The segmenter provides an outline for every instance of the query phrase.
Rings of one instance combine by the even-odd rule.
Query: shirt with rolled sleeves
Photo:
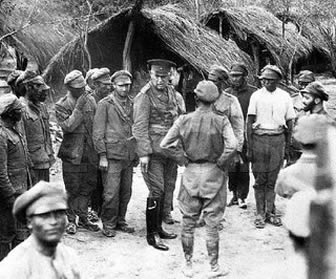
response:
[[[182,115],[177,119],[172,127],[162,141],[160,147],[168,151],[174,150],[177,142],[181,141],[185,154],[189,162],[206,162],[215,163],[221,165],[228,162],[227,161],[237,148],[237,141],[230,123],[226,116],[221,116],[215,113],[210,109],[197,108],[195,112],[190,113],[186,115]]]
[[[107,159],[122,160],[127,160],[131,161],[135,159],[135,140],[132,134],[132,126],[133,122],[132,118],[133,108],[133,103],[131,99],[127,97],[123,105],[121,101],[116,95],[117,93],[113,92],[112,94],[106,97],[99,102],[98,105],[94,120],[93,131],[93,140],[96,151],[100,155],[106,155]]]
[[[244,140],[244,118],[242,110],[239,102],[237,97],[223,91],[213,105],[214,112],[220,115],[225,115],[228,119],[231,125],[238,144],[237,147],[237,151],[241,152],[243,148]]]
[[[63,139],[58,153],[58,157],[65,161],[76,165],[80,164],[84,152],[87,152],[87,156],[92,164],[97,164],[98,156],[93,147],[92,132],[93,121],[96,109],[95,99],[91,95],[86,96],[87,100],[82,110],[78,110],[76,107],[76,101],[69,92],[66,96],[61,98],[55,105],[56,115],[57,120],[63,132]]]
[[[139,157],[148,156],[152,154],[156,154],[165,155],[163,151],[159,146],[162,139],[179,115],[179,107],[175,89],[171,86],[167,86],[164,92],[156,90],[150,82],[144,86],[134,99],[134,111],[133,116],[134,122],[132,131],[137,143],[137,153]]]

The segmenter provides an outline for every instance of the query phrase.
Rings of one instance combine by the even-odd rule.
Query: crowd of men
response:
[[[147,243],[157,249],[166,251],[170,248],[161,239],[177,239],[177,234],[165,230],[161,223],[171,224],[175,222],[171,215],[178,166],[185,166],[178,197],[182,218],[181,240],[186,262],[184,273],[187,277],[193,277],[192,262],[195,228],[203,224],[206,228],[206,246],[210,263],[210,278],[226,275],[229,269],[218,265],[219,247],[219,232],[226,205],[227,187],[233,194],[228,206],[238,206],[245,211],[247,207],[246,199],[249,193],[250,175],[250,164],[255,179],[254,188],[256,207],[255,228],[262,229],[268,223],[279,227],[283,224],[275,206],[275,183],[279,195],[290,197],[294,190],[284,186],[289,177],[290,167],[279,174],[286,160],[288,165],[298,166],[307,160],[306,152],[314,147],[302,133],[295,137],[292,133],[297,121],[311,114],[323,115],[321,122],[332,122],[322,104],[328,100],[328,94],[310,71],[301,71],[298,77],[298,88],[302,101],[278,87],[283,75],[278,66],[268,65],[263,68],[260,77],[262,87],[258,89],[247,82],[248,72],[247,67],[239,63],[232,65],[228,73],[223,66],[214,65],[210,68],[207,81],[200,81],[194,90],[196,110],[187,114],[183,98],[171,83],[171,73],[176,64],[170,60],[154,59],[147,61],[150,79],[133,100],[130,96],[133,79],[131,72],[120,70],[111,75],[109,68],[97,68],[89,70],[84,78],[83,72],[74,69],[64,77],[64,84],[68,92],[55,105],[56,119],[63,132],[63,139],[57,155],[62,161],[62,172],[67,198],[67,204],[64,192],[49,183],[49,171],[55,160],[49,128],[49,116],[45,102],[49,89],[42,76],[32,71],[15,71],[10,74],[7,82],[12,92],[0,96],[0,191],[2,213],[0,217],[0,260],[29,236],[30,231],[34,234],[14,251],[7,261],[14,262],[20,251],[33,247],[41,247],[40,243],[53,243],[53,249],[43,248],[49,256],[59,252],[60,262],[67,252],[57,246],[63,232],[74,235],[79,227],[95,232],[100,231],[107,237],[114,237],[117,231],[133,233],[135,229],[126,222],[126,214],[132,191],[133,168],[139,165],[149,192],[146,207]],[[39,219],[54,220],[58,227],[58,235],[45,240],[37,230]],[[52,267],[58,272],[72,274],[70,278],[79,278],[75,270],[64,265],[62,270]],[[26,258],[33,270],[38,260]],[[311,133],[309,125],[301,125],[307,134]],[[96,223],[99,217],[103,223],[102,230]],[[35,258],[31,252],[26,252],[28,257]]]

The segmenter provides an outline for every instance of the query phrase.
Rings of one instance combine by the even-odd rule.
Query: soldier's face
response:
[[[66,210],[56,210],[50,212],[34,215],[28,218],[28,228],[32,230],[32,233],[38,241],[48,246],[56,246],[61,239],[65,230],[66,222]]]
[[[48,92],[50,91],[48,90],[41,90],[39,96],[39,100],[40,102],[44,102],[46,100]]]
[[[307,85],[309,85],[309,82],[298,81],[298,89],[300,90],[304,90],[302,89],[306,88]]]
[[[131,84],[117,83],[119,82],[115,83],[114,84],[114,88],[118,95],[122,97],[126,97],[129,93],[130,92]]]
[[[263,78],[262,81],[263,86],[270,92],[271,92],[275,91],[280,80],[278,79],[273,79]]]
[[[245,80],[245,76],[242,74],[233,74],[231,75],[230,73],[230,82],[232,86],[233,87],[237,88],[242,86]]]
[[[160,90],[164,90],[167,87],[169,83],[170,75],[168,74],[166,75],[157,73],[156,71],[151,70],[150,72],[151,82],[156,89],[162,91]]]
[[[96,90],[98,90],[98,92],[104,96],[107,96],[111,91],[111,84],[101,83],[103,82],[97,82],[96,86]]]
[[[78,98],[85,93],[85,87],[79,88],[75,88],[69,87],[71,93],[74,98]]]
[[[317,100],[317,98],[316,98],[312,95],[307,93],[303,93],[302,96],[302,103],[304,107],[305,112],[306,111],[310,111],[309,110],[313,109],[316,104]]]

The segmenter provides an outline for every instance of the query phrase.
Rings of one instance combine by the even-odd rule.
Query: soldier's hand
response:
[[[105,171],[108,169],[108,161],[106,157],[107,156],[100,156],[99,165],[99,169]]]
[[[140,164],[141,170],[142,172],[146,172],[147,174],[149,162],[149,156],[143,156],[145,157],[140,157]]]
[[[87,94],[87,92],[85,93],[78,98],[76,103],[76,107],[78,110],[82,110],[84,107],[87,101],[88,92]]]

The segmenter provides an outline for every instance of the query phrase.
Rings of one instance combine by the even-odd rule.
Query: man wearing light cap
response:
[[[79,226],[91,231],[98,231],[100,227],[88,221],[87,217],[89,200],[97,184],[97,174],[98,156],[94,149],[92,138],[92,132],[93,120],[96,109],[95,99],[87,92],[85,92],[85,81],[81,71],[74,70],[65,76],[64,83],[68,90],[67,94],[63,97],[55,104],[56,116],[58,123],[62,129],[63,133],[63,139],[57,156],[62,159],[63,178],[69,199],[69,206],[68,215],[69,223],[66,230],[67,233],[72,234],[76,233],[77,227],[75,223],[77,214],[79,217]]]
[[[21,119],[22,113],[22,104],[14,94],[9,93],[0,96],[0,159],[0,220],[0,260],[7,255],[10,250],[25,239],[29,234],[27,228],[16,223],[11,213],[13,204],[16,197],[27,190],[29,173],[28,166],[29,166],[27,149],[24,137],[17,129],[16,124]]]
[[[149,196],[147,200],[146,214],[147,234],[147,242],[155,248],[162,250],[168,250],[168,246],[162,243],[161,239],[172,239],[177,237],[177,235],[164,231],[162,227],[162,221],[165,214],[170,213],[171,208],[164,208],[164,201],[166,193],[173,193],[175,187],[177,167],[176,162],[177,158],[163,151],[159,146],[162,139],[177,118],[179,109],[175,91],[169,83],[171,68],[177,66],[173,62],[161,59],[154,59],[148,61],[150,69],[150,82],[144,86],[134,100],[134,122],[132,130],[137,143],[137,152],[140,159],[140,163],[143,176],[149,190]]]
[[[135,147],[135,140],[132,135],[133,113],[133,105],[132,101],[129,97],[132,81],[132,76],[127,70],[121,70],[114,73],[111,78],[113,84],[114,90],[111,94],[100,101],[98,105],[93,127],[93,140],[95,148],[99,156],[99,167],[102,171],[103,185],[104,189],[103,194],[103,201],[101,217],[103,225],[103,234],[107,237],[114,237],[117,230],[129,233],[134,232],[134,228],[127,225],[126,218],[127,207],[131,197],[131,193],[133,169],[136,160]]]
[[[31,236],[9,253],[7,257],[0,263],[0,277],[3,279],[20,278],[24,279],[33,278],[57,278],[80,279],[81,277],[76,253],[71,248],[67,247],[60,242],[65,230],[67,205],[66,194],[64,189],[59,185],[41,181],[32,188],[17,198],[14,204],[13,210],[13,214],[18,221],[27,225],[31,232]]]
[[[246,139],[244,139],[243,149],[235,157],[233,164],[229,171],[229,189],[233,194],[232,198],[228,205],[228,206],[237,205],[242,209],[246,209],[247,207],[245,200],[247,198],[249,191],[249,163],[247,159],[247,148]],[[230,82],[231,86],[224,91],[238,98],[243,114],[244,122],[246,122],[248,108],[250,100],[252,93],[256,91],[257,88],[247,83],[248,72],[247,68],[244,64],[238,63],[232,65],[229,72]],[[245,132],[243,137],[245,138]]]
[[[86,88],[90,87],[89,91],[94,99],[95,99],[96,105],[104,98],[111,93],[111,86],[112,84],[110,80],[110,69],[103,67],[105,68],[96,68],[89,70],[86,76],[87,86]],[[97,165],[97,186],[92,195],[91,200],[91,210],[88,215],[88,219],[92,221],[98,221],[98,217],[100,215],[102,208],[103,198],[102,200],[103,188],[102,175],[101,171]]]
[[[315,81],[315,78],[314,73],[308,70],[303,70],[299,72],[298,77],[297,83],[297,87],[299,90],[303,90],[306,86]]]
[[[295,117],[295,113],[291,99],[288,93],[276,87],[282,78],[281,70],[276,65],[268,65],[263,68],[260,78],[262,81],[263,87],[252,94],[248,110],[247,130],[248,146],[248,156],[252,164],[252,170],[255,180],[254,188],[257,212],[255,222],[255,227],[261,229],[265,227],[265,221],[276,226],[281,226],[281,219],[275,214],[274,209],[275,195],[274,188],[278,173],[283,164],[284,156],[284,150],[288,148],[291,140],[293,121]]]
[[[32,185],[36,184],[39,180],[49,181],[49,169],[55,161],[50,134],[49,123],[49,116],[46,105],[44,103],[45,100],[50,87],[46,85],[42,77],[34,72],[28,71],[24,71],[20,76],[21,83],[25,86],[25,89],[27,101],[24,107],[23,116],[23,120],[29,154],[32,161],[31,173],[32,181]]]
[[[218,227],[224,213],[226,201],[226,187],[224,173],[228,168],[237,146],[237,142],[227,116],[220,116],[212,111],[212,105],[218,97],[219,93],[215,84],[210,81],[200,81],[194,91],[198,107],[195,112],[180,116],[175,122],[162,141],[160,147],[169,152],[176,152],[176,142],[181,141],[188,164],[182,176],[180,191],[178,196],[179,206],[183,216],[181,237],[183,250],[185,255],[186,265],[182,272],[188,277],[193,277],[192,266],[192,261],[194,241],[194,233],[197,222],[202,212],[206,227],[207,238],[206,239],[206,245],[209,257],[211,270],[210,269],[209,278],[226,275],[228,272],[227,268],[221,269],[218,264],[219,250],[219,238]]]

